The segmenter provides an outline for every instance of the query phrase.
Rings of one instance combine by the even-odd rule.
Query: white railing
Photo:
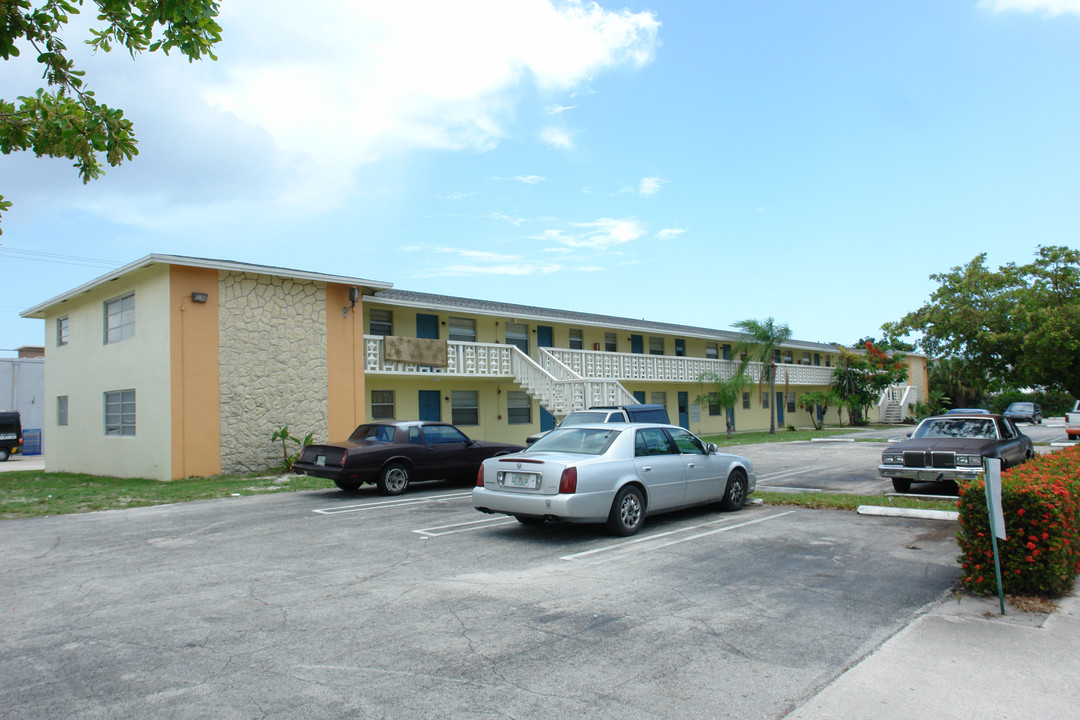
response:
[[[882,393],[877,404],[879,421],[884,421],[886,408],[891,405],[897,406],[900,411],[900,420],[905,419],[911,412],[911,408],[918,400],[918,388],[910,385],[904,386],[897,385],[886,388]]]
[[[626,380],[683,382],[697,382],[704,373],[714,373],[722,379],[728,379],[734,375],[739,365],[738,361],[674,356],[666,356],[554,348],[541,348],[541,355],[548,354],[581,377]],[[834,368],[782,363],[776,365],[776,382],[800,385],[829,385],[832,381]],[[746,372],[756,381],[763,365],[759,362],[750,362]]]

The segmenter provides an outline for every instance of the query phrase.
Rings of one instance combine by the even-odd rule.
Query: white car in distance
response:
[[[756,476],[749,458],[722,452],[679,426],[645,423],[616,423],[587,425],[554,429],[524,451],[483,461],[472,494],[474,507],[483,512],[510,514],[524,525],[538,525],[550,520],[584,523],[604,523],[616,535],[632,535],[641,529],[646,516],[698,505],[719,503],[724,510],[739,510],[756,487]]]

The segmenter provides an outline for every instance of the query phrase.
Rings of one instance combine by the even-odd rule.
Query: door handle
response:
[[[652,467],[650,466],[643,466],[642,469],[643,472],[646,472],[651,471]]]
[[[695,466],[695,464],[691,462],[687,464],[688,469],[689,468],[694,468]]]

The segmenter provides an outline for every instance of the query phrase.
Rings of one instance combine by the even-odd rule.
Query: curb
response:
[[[857,508],[858,514],[879,516],[913,518],[952,521],[957,521],[960,514],[956,511],[928,510],[862,505]]]

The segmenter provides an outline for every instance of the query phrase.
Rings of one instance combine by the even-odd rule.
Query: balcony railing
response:
[[[461,342],[448,342],[447,367],[431,366],[399,361],[386,361],[384,350],[384,338],[380,336],[365,336],[365,372],[376,374],[440,374],[470,377],[514,377],[511,357],[517,348],[511,345]]]

